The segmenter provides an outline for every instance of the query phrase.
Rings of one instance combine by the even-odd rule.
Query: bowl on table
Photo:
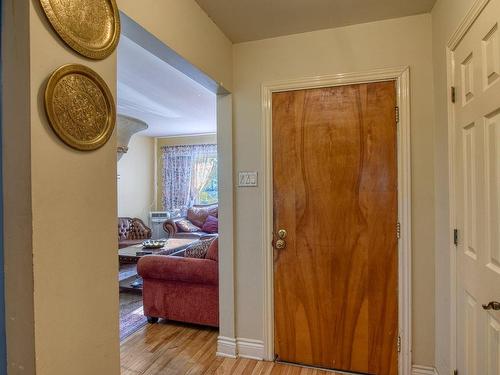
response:
[[[143,248],[148,249],[158,249],[164,247],[167,241],[164,239],[160,240],[147,240],[142,243]]]

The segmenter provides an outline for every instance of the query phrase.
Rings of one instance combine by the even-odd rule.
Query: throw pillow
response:
[[[205,258],[208,259],[215,261],[218,261],[218,237],[215,237],[215,238],[211,243],[209,247],[206,255]]]
[[[206,218],[210,215],[217,217],[218,215],[218,205],[211,205],[213,206],[193,207],[189,208],[187,214],[187,218],[195,225],[201,228],[206,220]]]
[[[200,230],[200,227],[197,226],[190,222],[190,221],[186,219],[183,219],[176,222],[177,227],[183,232],[195,232]]]
[[[211,243],[212,243],[213,239],[209,239],[207,240],[201,240],[196,242],[192,244],[187,247],[184,253],[184,257],[191,258],[205,258],[206,255]]]
[[[202,228],[202,231],[208,233],[218,233],[218,218],[211,215],[209,215],[206,220]]]

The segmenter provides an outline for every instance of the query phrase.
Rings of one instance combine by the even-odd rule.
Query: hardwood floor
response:
[[[160,324],[150,325],[145,326],[122,342],[121,347],[121,375],[163,375],[167,374],[192,375],[211,374],[224,375],[228,374],[243,375],[330,375],[335,373],[319,370],[247,359],[235,359],[216,357],[216,350],[218,331],[213,329],[195,326],[161,322]]]

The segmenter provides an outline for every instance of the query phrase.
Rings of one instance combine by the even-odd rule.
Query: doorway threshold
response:
[[[277,358],[275,361],[275,363],[287,365],[297,367],[305,368],[323,370],[321,371],[329,372],[333,374],[337,374],[342,375],[340,374],[353,375],[377,375],[375,374],[366,373],[358,372],[351,372],[347,371],[328,368],[318,366],[314,366],[296,363],[284,361]]]

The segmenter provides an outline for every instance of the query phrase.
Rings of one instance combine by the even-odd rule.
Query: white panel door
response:
[[[497,306],[489,302],[500,301],[500,29],[500,0],[491,0],[453,52],[454,82],[456,89],[456,101],[454,105],[455,173],[455,202],[458,233],[457,262],[457,357],[459,375],[500,375],[500,311],[494,310]]]

